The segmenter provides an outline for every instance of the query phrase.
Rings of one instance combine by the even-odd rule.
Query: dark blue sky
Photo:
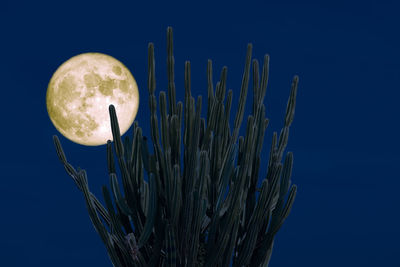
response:
[[[0,69],[2,96],[1,162],[0,199],[2,235],[0,239],[1,266],[58,266],[111,266],[104,247],[89,218],[82,195],[57,159],[51,135],[58,134],[70,164],[86,169],[91,190],[101,199],[101,185],[108,183],[105,146],[86,147],[73,143],[58,133],[48,117],[45,102],[47,84],[57,67],[72,56],[85,52],[101,52],[114,56],[130,69],[139,86],[140,106],[136,119],[146,136],[150,137],[147,79],[147,46],[150,41],[155,43],[157,91],[166,90],[166,28],[171,25],[174,30],[175,72],[178,100],[184,101],[183,76],[185,59],[192,62],[192,95],[207,97],[206,65],[209,58],[213,60],[215,83],[223,66],[228,66],[228,88],[233,90],[233,115],[237,107],[247,42],[253,43],[253,57],[261,61],[265,53],[270,54],[270,77],[265,101],[267,117],[271,120],[264,141],[263,164],[267,163],[272,133],[281,129],[292,79],[295,74],[300,76],[295,119],[292,125],[287,150],[294,152],[293,183],[298,184],[298,194],[291,214],[277,236],[270,267],[400,266],[399,193],[399,114],[398,110],[400,65],[399,4],[395,1],[308,1],[241,1],[184,1],[180,3],[168,1],[19,1],[3,0],[0,5],[0,42],[1,54]],[[250,86],[245,117],[249,115],[253,93]],[[242,131],[247,123],[244,118]],[[265,167],[260,178],[264,178]]]

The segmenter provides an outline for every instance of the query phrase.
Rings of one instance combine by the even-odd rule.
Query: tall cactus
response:
[[[151,125],[152,154],[150,153],[147,140],[138,124],[134,123],[132,140],[127,136],[122,143],[114,105],[109,107],[115,153],[122,176],[117,178],[111,140],[107,144],[107,155],[110,190],[104,185],[102,189],[105,207],[100,202],[89,190],[85,171],[73,167],[67,160],[57,136],[53,136],[57,154],[65,169],[83,193],[92,223],[105,245],[114,267],[143,266],[244,266],[268,266],[276,234],[289,214],[295,198],[297,187],[290,182],[294,157],[291,152],[286,153],[283,165],[281,161],[288,141],[289,129],[294,117],[298,78],[294,77],[282,130],[279,136],[274,131],[266,176],[263,180],[261,188],[256,188],[259,175],[261,149],[268,121],[265,117],[264,99],[268,82],[269,56],[265,56],[260,80],[258,60],[251,61],[252,44],[248,45],[238,107],[232,132],[229,123],[233,90],[229,90],[225,101],[227,68],[222,69],[220,80],[213,89],[212,60],[208,60],[207,73],[208,79],[207,118],[201,118],[202,100],[201,95],[196,100],[191,96],[190,62],[185,62],[185,100],[176,104],[172,28],[167,28],[167,55],[168,93],[159,92],[160,114],[160,124],[157,117],[154,46],[149,44],[148,84]],[[247,120],[246,136],[238,136],[243,117],[249,82],[251,64],[253,68],[253,100],[252,113]],[[261,194],[256,202],[256,191]]]

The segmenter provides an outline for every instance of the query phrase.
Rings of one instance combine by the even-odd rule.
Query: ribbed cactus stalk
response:
[[[232,132],[229,121],[233,94],[231,89],[226,95],[227,67],[223,68],[215,89],[212,74],[212,61],[208,61],[208,83],[207,118],[201,118],[202,97],[198,95],[197,100],[191,95],[190,62],[185,63],[185,99],[176,103],[172,29],[167,29],[167,51],[168,93],[159,92],[160,124],[157,114],[154,49],[153,44],[149,44],[148,80],[152,150],[138,123],[134,122],[132,140],[127,135],[122,142],[114,106],[110,105],[109,109],[114,145],[115,158],[110,139],[107,144],[108,171],[110,180],[110,189],[103,185],[104,206],[89,190],[85,170],[76,170],[67,160],[57,136],[53,137],[59,159],[78,187],[83,193],[92,223],[105,245],[112,263],[116,267],[141,266],[244,266],[268,266],[276,234],[289,214],[296,196],[296,186],[290,183],[293,161],[292,152],[287,153],[282,164],[282,158],[288,141],[289,129],[294,117],[298,77],[294,76],[283,127],[279,136],[274,132],[266,173],[261,188],[257,187],[259,176],[261,150],[268,121],[265,117],[264,98],[268,81],[269,55],[265,56],[260,80],[258,60],[251,60],[252,44],[248,45],[245,65],[238,105]],[[251,62],[253,67],[253,101],[252,114],[248,116],[245,136],[238,136],[243,117],[249,82]],[[117,160],[121,173],[121,178],[116,175],[115,159]],[[256,191],[260,195],[256,201]]]

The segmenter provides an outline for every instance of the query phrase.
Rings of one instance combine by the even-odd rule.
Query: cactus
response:
[[[238,107],[232,132],[229,123],[233,90],[229,90],[225,101],[227,68],[223,68],[214,93],[211,60],[208,61],[208,102],[206,119],[201,118],[202,96],[195,99],[191,96],[190,61],[185,63],[185,103],[175,100],[174,66],[172,28],[167,29],[167,49],[168,95],[161,91],[159,95],[160,111],[160,124],[156,113],[154,45],[149,43],[148,85],[150,100],[152,155],[149,150],[147,141],[136,121],[133,126],[133,138],[126,137],[122,143],[114,105],[109,106],[115,154],[122,176],[117,178],[111,140],[107,142],[108,171],[110,179],[110,190],[104,185],[102,189],[105,208],[89,189],[85,170],[76,170],[67,160],[57,136],[53,136],[57,154],[65,169],[83,193],[91,220],[106,247],[110,259],[114,267],[143,266],[259,266],[268,266],[276,234],[289,214],[295,198],[297,187],[290,182],[293,162],[292,152],[287,153],[282,164],[282,158],[288,141],[289,129],[294,117],[298,77],[294,77],[282,130],[279,136],[274,131],[269,158],[267,173],[262,182],[261,188],[257,188],[260,164],[260,156],[265,132],[269,121],[265,117],[264,99],[268,82],[269,56],[265,56],[260,80],[258,60],[253,59],[253,99],[252,114],[248,117],[245,137],[238,136],[243,117],[250,75],[252,44],[248,45]],[[256,202],[256,191],[260,196]]]

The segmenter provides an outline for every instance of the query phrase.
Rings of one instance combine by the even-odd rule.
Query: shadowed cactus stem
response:
[[[294,117],[298,77],[294,77],[282,129],[279,136],[274,131],[265,177],[260,188],[256,188],[259,176],[261,150],[268,120],[265,116],[264,98],[268,81],[269,55],[265,55],[260,79],[258,60],[251,60],[252,45],[248,45],[239,101],[232,132],[229,122],[233,95],[230,89],[226,95],[227,67],[223,68],[215,89],[212,74],[212,61],[208,61],[207,71],[208,83],[207,118],[201,118],[202,96],[195,98],[191,96],[190,62],[185,62],[185,100],[176,104],[172,28],[167,29],[167,55],[168,93],[159,92],[159,104],[160,120],[157,116],[154,47],[150,42],[148,49],[148,80],[152,153],[150,153],[148,141],[138,124],[134,122],[132,139],[127,136],[122,142],[114,105],[110,105],[109,109],[116,159],[113,154],[111,141],[107,141],[107,157],[110,188],[102,186],[104,205],[90,192],[85,171],[73,167],[67,160],[57,136],[53,136],[57,154],[65,169],[83,193],[91,220],[106,247],[112,263],[115,267],[142,266],[257,266],[268,266],[276,234],[289,214],[295,198],[297,187],[290,182],[294,157],[291,152],[287,153],[282,164],[282,158],[288,141],[289,129]],[[253,98],[252,114],[248,116],[245,136],[238,136],[244,113],[252,64]],[[115,159],[121,171],[121,178],[116,175]],[[256,191],[260,195],[256,201]]]

